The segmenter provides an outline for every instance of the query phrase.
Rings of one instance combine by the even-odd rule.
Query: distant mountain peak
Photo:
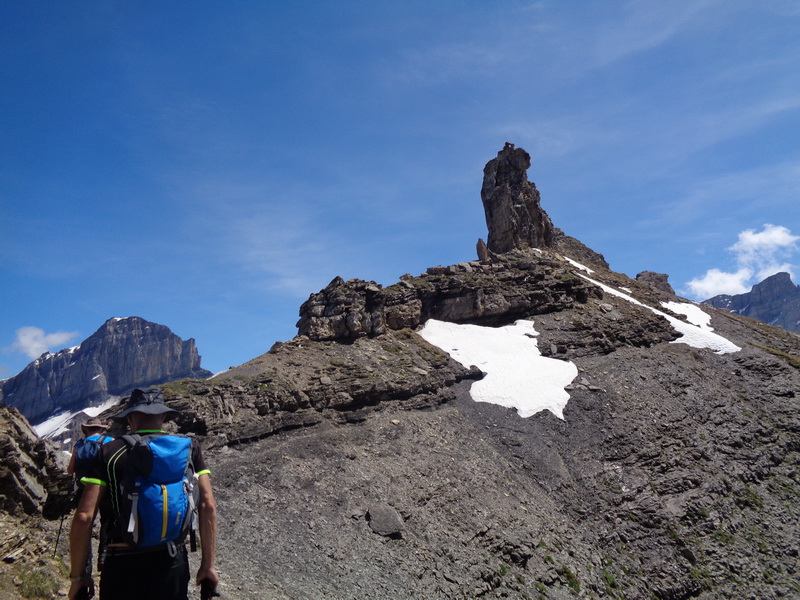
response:
[[[0,399],[10,406],[15,407],[34,424],[40,423],[56,412],[79,409],[104,403],[112,396],[122,395],[137,386],[150,385],[187,377],[205,378],[212,374],[200,367],[201,358],[196,349],[194,339],[183,340],[171,332],[168,327],[135,316],[110,318],[81,344],[54,353],[46,352],[25,367],[19,374],[4,381],[0,387]]]
[[[708,305],[731,312],[756,319],[792,332],[800,332],[800,286],[794,285],[788,272],[779,272],[767,278],[752,287],[750,292],[736,295],[718,295],[704,301]]]

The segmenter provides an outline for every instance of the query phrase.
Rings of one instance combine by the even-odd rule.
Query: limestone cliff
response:
[[[122,395],[135,387],[151,385],[186,377],[203,378],[212,374],[200,367],[200,358],[193,339],[183,340],[171,332],[168,327],[147,321],[138,317],[110,319],[93,334],[78,346],[52,354],[46,353],[31,363],[19,374],[3,382],[0,400],[16,408],[33,424],[39,423],[58,411],[77,410],[102,403],[111,396]]]

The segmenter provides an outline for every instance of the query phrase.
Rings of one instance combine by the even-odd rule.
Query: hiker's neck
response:
[[[164,415],[152,415],[135,412],[128,415],[128,421],[131,431],[135,432],[142,430],[152,430],[159,431],[163,429]]]

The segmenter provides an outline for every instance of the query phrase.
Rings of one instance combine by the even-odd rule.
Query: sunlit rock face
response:
[[[168,327],[147,321],[138,317],[110,319],[93,334],[78,346],[54,354],[46,353],[31,363],[21,373],[3,382],[0,400],[16,408],[33,424],[41,422],[57,411],[79,409],[104,402],[111,396],[125,394],[135,387],[150,385],[187,377],[207,377],[212,374],[200,367],[201,358],[195,346],[194,339],[184,340],[172,333]]]

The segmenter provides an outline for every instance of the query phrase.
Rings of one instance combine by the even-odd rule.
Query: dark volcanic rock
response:
[[[3,382],[0,400],[16,408],[33,424],[40,423],[56,412],[64,410],[78,410],[101,403],[113,395],[123,395],[133,388],[151,385],[186,377],[207,377],[212,374],[200,367],[200,358],[193,339],[184,341],[164,326],[136,317],[111,319],[77,347],[61,351],[55,354],[47,353],[31,363],[19,374]]]
[[[497,156],[486,164],[481,194],[488,228],[487,246],[490,251],[497,253],[503,253],[516,249],[549,247],[553,245],[555,229],[549,217],[540,205],[540,195],[534,183],[528,181],[527,170],[531,164],[530,155],[524,150],[507,143]]]
[[[774,325],[781,327],[787,331],[800,332],[800,287],[793,284],[788,273],[782,272],[771,276],[753,287],[750,292],[737,295],[719,295],[704,301],[708,305],[753,318]]]

